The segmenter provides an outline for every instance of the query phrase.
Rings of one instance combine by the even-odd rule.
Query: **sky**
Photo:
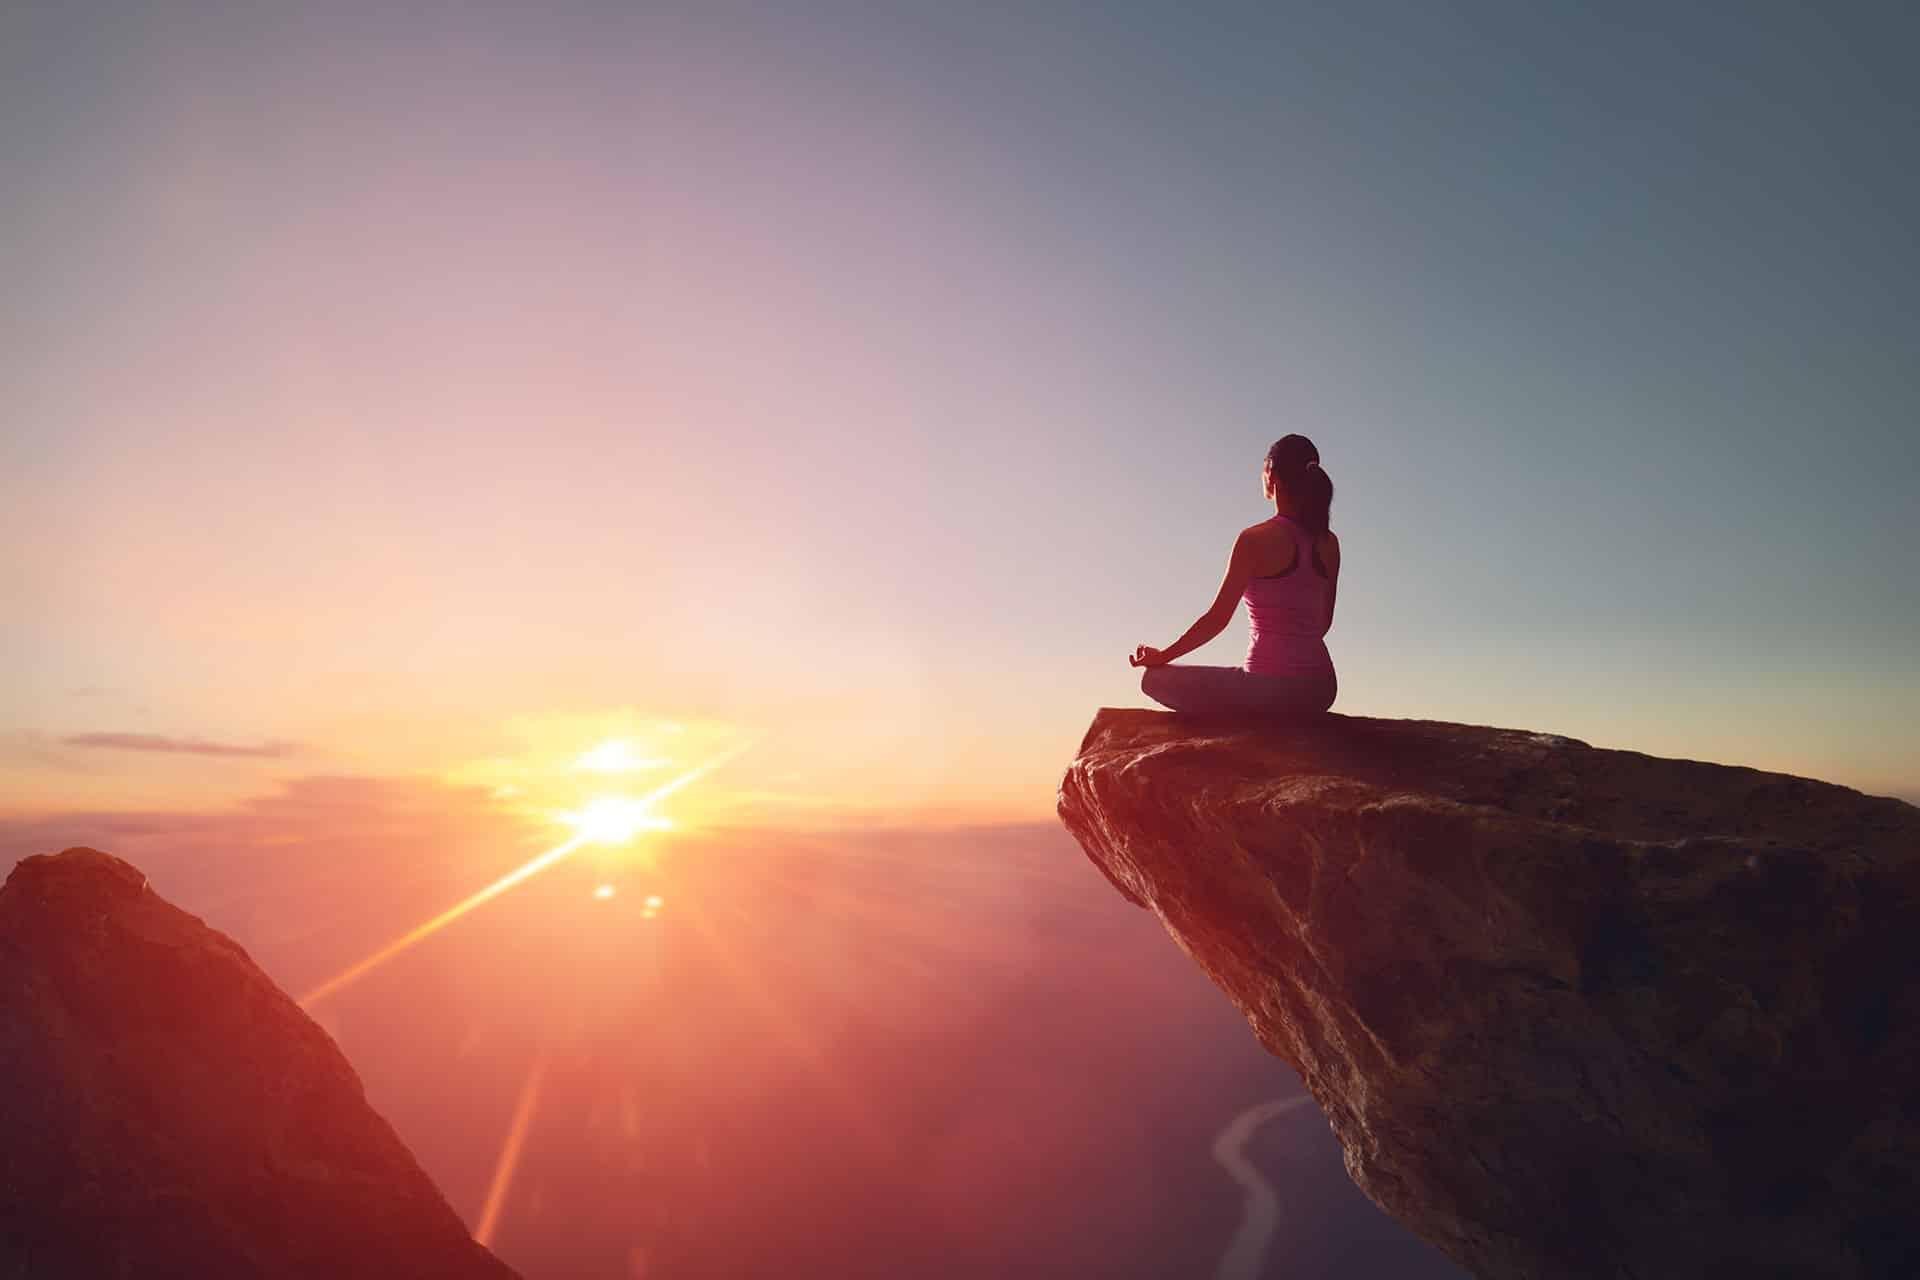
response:
[[[1344,713],[1539,728],[1607,746],[1802,773],[1882,793],[1920,796],[1920,503],[1920,245],[1918,20],[1909,6],[1442,4],[7,5],[0,28],[0,601],[0,813],[266,811],[354,777],[557,797],[582,752],[622,741],[633,775],[729,761],[679,797],[682,818],[801,825],[1039,820],[1095,707],[1144,704],[1125,654],[1171,641],[1208,605],[1236,530],[1263,518],[1258,463],[1279,434],[1310,434],[1334,483],[1344,565],[1332,649]],[[1191,661],[1237,662],[1245,615]]]

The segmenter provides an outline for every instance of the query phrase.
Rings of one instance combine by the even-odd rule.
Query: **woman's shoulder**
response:
[[[1290,552],[1295,543],[1284,521],[1271,518],[1246,527],[1236,536],[1236,547],[1269,554],[1283,550]]]

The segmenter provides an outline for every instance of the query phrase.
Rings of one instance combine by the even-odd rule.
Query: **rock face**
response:
[[[0,1277],[431,1277],[507,1280],[515,1273],[479,1246],[385,1121],[367,1105],[359,1079],[332,1041],[227,938],[152,893],[138,869],[103,852],[78,848],[20,861],[0,893]]]
[[[1377,1203],[1480,1277],[1920,1276],[1920,808],[1797,777],[1607,750],[1548,735],[1441,723],[1337,717],[1295,728],[1211,727],[1159,712],[1101,710],[1059,790],[1059,816],[1118,891],[1158,915],[1173,938],[1238,1005],[1265,1046],[1299,1070],[1342,1143],[1351,1177]]]

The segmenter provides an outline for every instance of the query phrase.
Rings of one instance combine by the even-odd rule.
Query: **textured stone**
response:
[[[1118,891],[1158,915],[1173,938],[1237,1004],[1264,1045],[1299,1070],[1342,1143],[1350,1176],[1379,1205],[1481,1277],[1920,1276],[1920,808],[1803,778],[1591,747],[1552,735],[1432,722],[1329,717],[1312,726],[1239,728],[1146,711],[1100,711],[1060,788],[1059,816]]]
[[[96,849],[76,848],[19,862],[0,896],[0,1277],[404,1277],[506,1280],[515,1274],[478,1244],[384,1120],[368,1106],[359,1079],[331,1039],[260,971],[237,944],[154,894],[137,868]]]

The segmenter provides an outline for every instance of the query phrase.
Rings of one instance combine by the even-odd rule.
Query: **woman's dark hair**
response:
[[[1299,521],[1316,537],[1328,531],[1333,490],[1331,479],[1320,465],[1318,450],[1311,440],[1303,435],[1289,434],[1274,443],[1267,452],[1266,461],[1276,484],[1282,487],[1293,501]]]

